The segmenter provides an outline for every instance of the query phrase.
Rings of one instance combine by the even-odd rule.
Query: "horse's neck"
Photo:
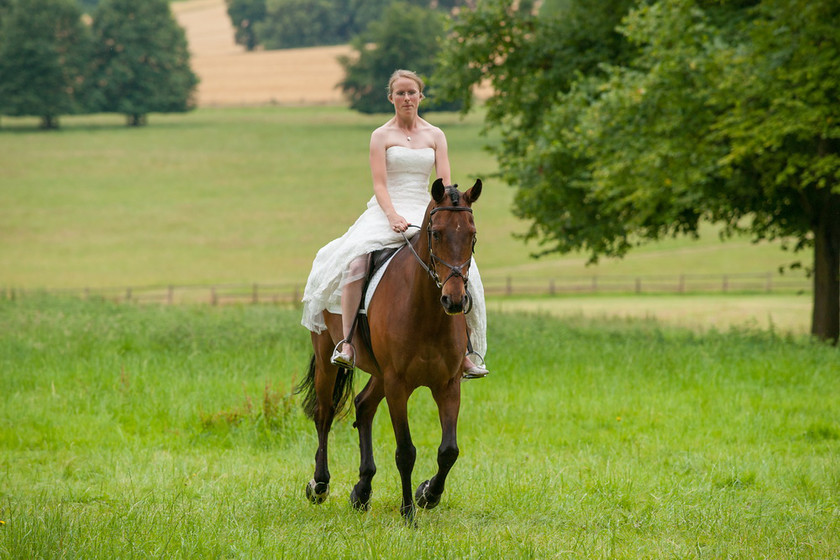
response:
[[[413,289],[408,296],[412,303],[410,308],[413,312],[427,314],[429,313],[429,304],[434,309],[445,315],[439,302],[440,291],[430,274],[420,264],[415,262],[413,268]],[[427,212],[419,231],[411,242],[416,253],[422,262],[429,267],[434,266],[431,261],[428,234],[429,216]],[[410,260],[414,261],[413,255]]]

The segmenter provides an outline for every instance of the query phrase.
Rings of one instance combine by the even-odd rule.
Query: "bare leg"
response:
[[[348,267],[347,274],[349,278],[357,278],[343,285],[341,300],[342,317],[343,337],[345,340],[349,337],[352,326],[359,308],[364,275],[367,262],[367,255],[363,255],[353,260]],[[354,356],[352,345],[344,343],[341,352],[350,357]]]

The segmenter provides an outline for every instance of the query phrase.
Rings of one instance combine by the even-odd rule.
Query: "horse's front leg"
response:
[[[446,479],[459,454],[459,449],[457,445],[457,422],[460,405],[460,379],[456,378],[443,388],[438,390],[433,390],[433,396],[438,406],[442,432],[441,444],[438,450],[438,472],[430,479],[419,485],[416,494],[417,505],[425,509],[431,509],[439,504],[444,490]]]
[[[386,386],[386,396],[396,441],[395,461],[401,478],[402,496],[400,511],[407,523],[413,523],[415,511],[411,478],[416,458],[416,449],[412,441],[408,422],[407,401],[411,392],[403,384],[391,384]]]
[[[376,472],[376,466],[374,460],[372,442],[372,422],[377,409],[384,396],[384,386],[381,378],[371,377],[368,383],[355,399],[356,417],[355,425],[359,432],[360,461],[359,480],[351,492],[350,501],[353,507],[360,510],[367,510],[370,504],[371,490],[371,482]]]

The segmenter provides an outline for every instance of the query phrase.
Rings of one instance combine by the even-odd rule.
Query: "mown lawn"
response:
[[[837,399],[840,383],[837,349],[757,329],[698,333],[646,321],[491,312],[489,330],[491,377],[465,385],[459,433],[461,452],[439,509],[420,513],[416,530],[404,526],[398,512],[398,475],[393,463],[394,443],[386,409],[381,409],[373,428],[378,467],[371,512],[359,515],[346,501],[358,469],[357,439],[351,416],[335,424],[331,445],[332,497],[322,506],[309,505],[302,493],[314,465],[315,432],[290,393],[309,357],[308,338],[295,310],[272,306],[140,306],[35,296],[0,304],[0,558],[244,557],[249,558],[835,558],[840,547],[840,430]],[[434,470],[439,434],[436,412],[427,391],[421,389],[412,400],[411,421],[419,456],[414,478],[418,484]]]

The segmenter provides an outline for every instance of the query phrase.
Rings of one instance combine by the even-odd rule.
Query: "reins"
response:
[[[472,213],[472,209],[464,206],[448,206],[434,208],[430,211],[429,218],[429,222],[427,226],[428,243],[431,263],[427,265],[415,250],[412,244],[404,232],[400,232],[409,248],[417,261],[420,265],[429,275],[435,283],[438,288],[442,289],[445,284],[453,277],[461,277],[464,281],[465,290],[467,295],[468,307],[464,314],[469,313],[472,307],[472,298],[467,288],[468,280],[468,275],[463,274],[463,269],[471,264],[472,256],[465,262],[459,266],[452,265],[435,255],[432,246],[432,216],[439,211],[462,211]],[[445,280],[441,281],[434,267],[435,262],[442,264],[450,269],[450,273]],[[409,224],[410,227],[421,229],[420,226]],[[474,238],[472,251],[474,251],[475,240]]]

